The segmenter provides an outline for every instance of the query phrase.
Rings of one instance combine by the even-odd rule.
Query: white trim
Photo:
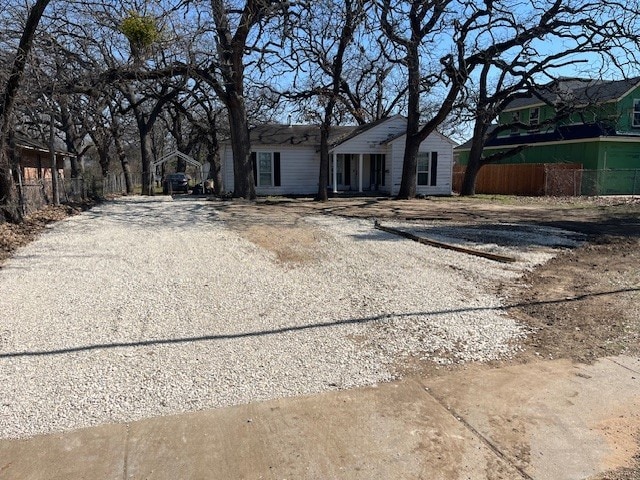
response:
[[[619,102],[627,96],[631,94],[631,92],[640,86],[640,82],[637,82],[637,83],[622,95],[614,101]],[[609,102],[605,102],[603,103],[607,103]]]
[[[358,157],[358,191],[359,193],[363,192],[363,154],[359,152]]]
[[[430,186],[431,182],[432,168],[432,152],[428,151],[419,151],[417,155],[418,156],[422,155],[426,155],[427,166],[427,170],[419,170],[419,158],[416,159],[416,187],[426,187]],[[419,177],[420,173],[427,173],[427,180],[424,184],[419,183]]]
[[[268,151],[264,150],[255,152],[256,154],[256,177],[257,183],[256,187],[264,188],[275,187],[275,178],[274,151]],[[270,183],[267,185],[261,185],[260,168],[260,154],[268,154],[271,167]]]
[[[640,108],[640,98],[634,98],[632,99],[631,120],[631,126],[632,128],[636,128],[640,127],[640,123],[635,123],[636,113],[640,114],[640,109],[636,110],[636,108],[637,104]]]
[[[334,151],[332,154],[333,160],[333,193],[338,193],[337,184],[337,155]]]
[[[436,134],[443,140],[452,145],[454,148],[460,144],[443,134],[435,130],[428,135],[430,136]],[[391,144],[405,137],[406,137],[406,132],[402,134],[397,136],[386,140],[380,143],[382,144]]]
[[[548,105],[548,104],[544,102],[540,102],[540,103],[531,104],[523,105],[523,106],[506,109],[503,110],[503,113],[507,113],[512,111],[516,111],[523,110],[529,108],[539,107],[543,106]]]

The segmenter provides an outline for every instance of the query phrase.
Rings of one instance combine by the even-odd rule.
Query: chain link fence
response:
[[[549,166],[545,171],[545,181],[544,194],[551,196],[570,196],[627,195],[640,195],[640,169],[617,169],[595,170],[573,169],[559,169]]]

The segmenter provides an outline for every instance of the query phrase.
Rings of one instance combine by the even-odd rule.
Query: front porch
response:
[[[390,191],[389,186],[388,171],[386,165],[386,154],[338,153],[334,151],[330,155],[329,176],[331,183],[329,187],[330,191],[335,194],[346,194],[351,193],[356,194],[389,195]]]

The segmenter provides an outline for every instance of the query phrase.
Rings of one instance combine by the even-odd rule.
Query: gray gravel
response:
[[[59,223],[38,240],[24,248],[0,270],[0,437],[17,438],[110,422],[125,422],[147,417],[374,384],[395,378],[398,364],[409,355],[444,363],[497,359],[514,354],[526,330],[500,311],[501,300],[491,293],[496,282],[518,278],[523,270],[549,257],[553,251],[540,247],[520,254],[521,262],[509,265],[414,243],[374,229],[371,221],[326,217],[305,217],[304,221],[325,232],[319,248],[325,260],[294,266],[278,263],[273,254],[247,241],[219,220],[213,203],[201,201],[172,201],[165,199],[131,198],[110,202]]]

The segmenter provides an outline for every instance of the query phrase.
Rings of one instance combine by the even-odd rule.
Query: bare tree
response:
[[[227,110],[230,127],[230,137],[233,156],[234,178],[234,196],[253,200],[256,196],[250,150],[249,125],[247,103],[245,92],[245,75],[247,55],[253,53],[266,53],[272,41],[263,34],[264,24],[272,18],[283,17],[289,3],[278,0],[245,0],[229,6],[222,0],[211,0],[211,16],[215,26],[213,41],[217,57],[212,61],[208,56],[206,66],[201,66],[195,69],[198,75],[212,87]]]
[[[570,42],[599,31],[607,35],[618,18],[628,19],[631,13],[626,6],[614,1],[545,0],[529,7],[510,0],[487,0],[483,2],[468,2],[460,0],[407,0],[393,3],[389,0],[379,0],[381,26],[385,34],[397,48],[396,60],[401,62],[407,70],[408,84],[408,120],[402,180],[398,198],[410,198],[416,195],[416,156],[420,143],[438,127],[459,101],[464,99],[468,82],[487,63],[510,62],[515,54],[513,50],[548,38],[552,35],[564,42]],[[421,93],[436,91],[442,96],[441,107],[421,126],[419,109]],[[431,59],[427,67],[420,64],[423,58]]]
[[[305,5],[298,17],[298,25],[292,36],[291,51],[298,55],[298,62],[305,64],[308,70],[308,88],[288,96],[296,100],[314,97],[322,107],[320,118],[320,161],[318,188],[316,200],[327,201],[327,186],[329,182],[329,139],[336,109],[341,99],[341,94],[349,95],[350,88],[343,74],[345,69],[345,61],[349,59],[348,52],[358,28],[364,22],[367,0],[346,0],[339,2],[315,2]],[[301,64],[295,68],[304,68]]]
[[[578,105],[572,102],[555,102],[563,97],[563,92],[555,89],[571,80],[560,75],[570,67],[577,68],[589,61],[591,76],[611,67],[620,75],[624,76],[631,64],[636,64],[637,39],[635,22],[629,23],[624,19],[635,15],[628,4],[622,11],[620,5],[602,2],[590,5],[597,8],[587,14],[593,19],[578,30],[565,28],[550,33],[550,37],[563,38],[563,47],[558,51],[541,55],[538,51],[534,40],[528,40],[511,51],[509,62],[499,58],[488,59],[481,67],[479,76],[473,82],[475,96],[469,100],[468,110],[473,120],[473,133],[468,160],[460,195],[474,195],[477,175],[483,166],[513,155],[525,149],[525,144],[502,150],[487,156],[483,154],[486,143],[505,131],[516,128],[526,132],[551,126],[575,112],[589,108],[596,99],[585,99]],[[553,115],[532,125],[518,121],[492,125],[496,118],[516,99],[534,97],[553,108]],[[599,70],[596,65],[598,58],[602,66]]]
[[[191,154],[192,150],[198,152],[201,161],[209,164],[208,178],[213,180],[213,193],[220,196],[224,190],[220,154],[219,132],[223,131],[224,135],[228,135],[228,130],[222,126],[227,120],[224,114],[222,105],[218,102],[214,93],[201,81],[196,81],[186,92],[182,99],[174,98],[173,105],[176,119],[179,115],[186,121],[188,126],[183,125],[181,130],[174,129],[173,135],[183,135],[182,139],[178,141],[178,148],[185,153]]]
[[[6,148],[10,125],[10,121],[16,96],[20,88],[29,53],[33,45],[34,39],[39,22],[50,0],[37,0],[29,11],[9,75],[0,98],[0,219],[16,222],[21,220],[22,216],[20,211],[16,188],[11,172],[11,166]]]

